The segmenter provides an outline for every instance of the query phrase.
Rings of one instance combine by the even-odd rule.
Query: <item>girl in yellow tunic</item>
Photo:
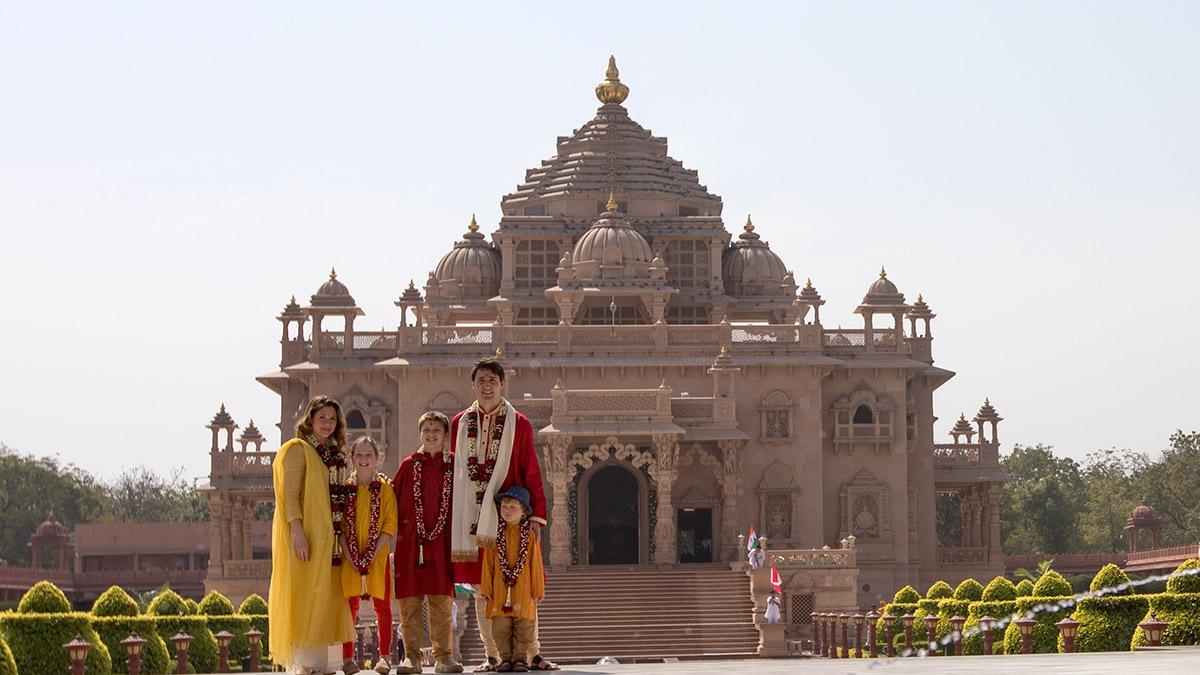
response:
[[[369,436],[361,436],[350,445],[353,473],[350,482],[355,492],[348,495],[342,547],[345,552],[341,573],[342,592],[348,599],[353,618],[357,618],[361,600],[371,599],[378,623],[381,656],[374,668],[377,672],[385,674],[391,670],[387,659],[391,649],[393,630],[391,603],[393,594],[391,565],[389,557],[390,545],[397,531],[398,517],[396,497],[392,483],[386,476],[376,473],[377,464],[384,459],[375,442]],[[353,659],[353,641],[343,643],[343,673],[349,675],[358,672],[358,666]]]
[[[345,441],[345,421],[340,405],[331,397],[319,396],[310,400],[303,418],[296,424],[296,438],[281,447],[273,461],[273,480],[276,504],[272,530],[272,573],[269,598],[270,648],[274,663],[285,665],[292,672],[315,675],[326,672],[329,646],[353,639],[354,631],[349,609],[342,595],[340,577],[335,575],[334,562],[338,557],[335,520],[340,520],[340,506],[336,500],[338,488],[345,481],[346,462],[341,449]],[[335,491],[335,501],[331,501],[331,483]]]

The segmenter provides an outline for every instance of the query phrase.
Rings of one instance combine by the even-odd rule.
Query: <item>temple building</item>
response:
[[[415,446],[415,420],[429,409],[453,415],[472,402],[469,369],[482,356],[499,355],[507,365],[507,398],[533,422],[549,506],[545,559],[552,569],[602,565],[680,566],[745,560],[741,536],[754,527],[773,551],[854,548],[858,607],[868,607],[908,583],[922,590],[937,580],[990,579],[1005,571],[1000,543],[999,496],[1007,477],[999,470],[997,412],[986,402],[971,423],[962,416],[949,444],[935,444],[933,394],[955,374],[933,364],[931,324],[936,315],[921,296],[912,303],[885,271],[847,260],[846,269],[864,269],[861,327],[832,329],[821,324],[822,295],[765,240],[773,224],[750,221],[727,229],[722,200],[668,152],[668,142],[634,121],[625,105],[629,92],[610,59],[595,117],[558,141],[554,154],[527,172],[515,191],[502,197],[500,219],[484,229],[472,215],[465,230],[419,286],[395,289],[400,324],[392,331],[360,331],[355,323],[362,313],[344,280],[332,271],[303,306],[294,299],[283,309],[280,368],[257,379],[280,395],[278,442],[286,440],[311,395],[332,394],[346,409],[350,437],[369,433],[387,452],[386,473]],[[253,559],[249,524],[257,502],[271,500],[270,447],[252,424],[235,443],[236,424],[223,408],[212,422],[211,537],[208,585],[236,597],[266,586],[270,561]],[[935,506],[939,493],[954,493],[963,507],[961,547],[939,548]],[[812,583],[801,569],[781,570],[792,591]]]

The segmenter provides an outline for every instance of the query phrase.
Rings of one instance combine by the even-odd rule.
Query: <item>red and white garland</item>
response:
[[[347,463],[345,458],[335,445],[327,446],[323,443],[318,444],[315,437],[309,436],[308,441],[316,450],[329,472],[329,479],[330,505],[335,541],[342,534],[343,516],[347,502],[347,488],[353,491],[353,487],[344,485]],[[341,556],[337,546],[334,546],[331,563],[336,566],[341,564]]]
[[[480,421],[477,403],[473,405],[466,416],[468,446],[467,451],[467,468],[468,474],[476,489],[475,494],[476,506],[480,506],[494,471],[506,420],[506,402],[502,399],[500,405],[492,414],[492,420],[484,453],[484,460],[481,465],[477,458],[477,451]],[[472,535],[476,534],[477,525],[473,524],[471,530]]]
[[[526,519],[520,524],[520,540],[518,557],[515,566],[510,567],[507,558],[506,523],[501,521],[498,530],[496,548],[498,556],[499,568],[502,573],[506,590],[506,598],[501,610],[510,614],[513,610],[511,593],[527,563],[532,528],[530,522]]]
[[[360,597],[365,600],[371,597],[367,589],[367,576],[371,564],[375,557],[379,541],[379,531],[381,516],[381,495],[382,481],[380,475],[368,485],[370,500],[370,522],[365,546],[360,550],[356,528],[357,486],[353,485],[344,486],[355,492],[354,496],[345,501],[345,510],[347,519],[346,538],[349,561],[360,575],[362,584]]]
[[[425,523],[423,493],[423,465],[427,456],[421,451],[412,455],[413,473],[413,491],[418,551],[417,567],[424,567],[423,547],[443,534],[450,509],[452,496],[453,468],[452,462],[443,460],[443,480],[439,499],[437,520],[431,532],[428,531]]]

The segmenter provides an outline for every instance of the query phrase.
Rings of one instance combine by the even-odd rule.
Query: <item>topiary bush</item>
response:
[[[198,604],[198,609],[199,613],[207,616],[228,616],[234,614],[234,609],[232,604],[227,598],[215,590],[208,593]]]
[[[111,675],[112,669],[109,651],[90,623],[88,614],[80,612],[40,613],[29,612],[0,614],[0,635],[9,645],[18,673],[33,675],[65,673],[70,672],[70,660],[63,645],[71,641],[78,635],[95,646],[88,652],[85,662],[88,675]]]
[[[920,594],[910,585],[908,585],[896,592],[892,603],[916,603],[921,599]]]
[[[238,614],[249,615],[264,615],[268,614],[268,604],[262,597],[257,594],[252,594],[242,603],[238,610]]]
[[[1055,653],[1059,651],[1059,631],[1055,624],[1067,615],[1069,610],[1063,607],[1069,607],[1074,597],[1070,595],[1062,596],[1019,597],[1016,602],[1016,611],[1023,616],[1037,608],[1033,618],[1038,622],[1033,626],[1032,653]],[[1004,633],[1004,649],[1007,654],[1021,654],[1020,632],[1015,620],[1009,623]],[[1065,580],[1059,575],[1062,584],[1067,586]]]
[[[882,616],[893,615],[893,644],[899,649],[905,647],[903,625],[900,617],[910,613],[916,615],[918,608],[917,603],[893,603],[886,604],[881,611],[881,618],[877,621],[876,642],[880,645],[887,645],[887,623]]]
[[[1011,581],[1004,577],[996,577],[984,588],[981,600],[985,602],[1012,601],[1016,599],[1017,595],[1017,590],[1015,585]],[[1032,583],[1029,590],[1032,591]]]
[[[1080,623],[1076,637],[1076,651],[1083,652],[1128,651],[1138,623],[1148,611],[1149,601],[1145,596],[1129,595],[1108,595],[1100,597],[1088,597],[1080,600],[1071,616]],[[1060,636],[1059,645],[1061,650],[1062,641]]]
[[[217,663],[217,645],[205,617],[193,616],[192,611],[185,600],[174,591],[164,590],[150,603],[147,614],[156,617],[156,624],[159,632],[167,641],[172,636],[181,631],[194,637],[188,648],[189,666],[194,665],[196,672],[215,672]]]
[[[967,621],[964,625],[964,635],[969,635],[964,640],[964,655],[983,655],[983,643],[982,628],[978,633],[972,634],[975,629],[979,627],[979,620],[986,615],[1003,623],[996,623],[993,630],[993,654],[1004,654],[1004,632],[1008,621],[1016,611],[1016,598],[1005,600],[972,602],[968,606]],[[1015,588],[1012,583],[1008,582],[1007,587],[1015,597]]]
[[[99,596],[93,605],[92,612],[93,616],[104,617],[111,617],[118,616],[133,617],[138,616],[139,612],[137,602],[124,590],[115,584]]]
[[[945,581],[936,581],[928,590],[925,597],[928,599],[936,600],[952,598],[955,591]]]
[[[1073,596],[1074,591],[1069,582],[1060,574],[1053,570],[1047,570],[1033,587],[1032,595],[1036,597],[1050,597]]]
[[[984,587],[977,581],[972,578],[963,580],[954,591],[953,598],[957,600],[978,601],[983,599]]]
[[[1034,584],[1028,579],[1024,579],[1016,585],[1015,590],[1017,598],[1028,597],[1033,595]]]
[[[1129,583],[1130,579],[1126,573],[1118,566],[1110,563],[1105,565],[1093,578],[1088,588],[1089,592],[1094,593],[1107,589],[1115,588]],[[1117,595],[1134,595],[1133,587],[1127,587],[1120,590],[1107,592],[1104,596],[1111,597]]]
[[[143,646],[141,656],[141,672],[150,675],[162,675],[172,672],[173,647],[168,646],[159,632],[154,618],[146,616],[117,616],[93,616],[92,624],[101,639],[108,649],[112,660],[112,668],[114,673],[128,672],[128,657],[121,641],[129,637],[131,632],[136,632],[139,637],[147,641]]]
[[[184,599],[184,603],[187,609],[187,614],[192,616],[196,616],[201,614],[198,603],[192,599],[188,598],[189,599]]]
[[[1139,623],[1149,618],[1150,611],[1154,612],[1157,618],[1168,623],[1164,629],[1160,644],[1164,646],[1200,645],[1200,593],[1190,593],[1180,594],[1167,593],[1146,597],[1149,601],[1149,610]],[[1147,645],[1144,633],[1139,627],[1134,631],[1131,643],[1131,649]]]
[[[1193,573],[1180,576],[1173,576],[1166,581],[1166,592],[1176,594],[1191,594],[1200,593],[1200,572]],[[1175,575],[1193,570],[1200,570],[1200,559],[1188,559],[1173,571]]]
[[[169,589],[165,589],[156,596],[150,603],[146,612],[149,615],[160,616],[187,616],[189,612],[186,602],[180,595]]]
[[[244,601],[240,607],[238,613],[249,618],[252,627],[262,633],[260,645],[260,654],[265,658],[269,652],[269,626],[268,607],[266,601],[256,594],[253,594]]]
[[[18,675],[18,673],[14,657],[5,640],[0,636],[0,675]]]
[[[71,605],[65,595],[59,588],[49,581],[41,581],[36,584],[25,593],[18,606],[18,612],[22,614],[35,613],[68,613],[72,611]]]

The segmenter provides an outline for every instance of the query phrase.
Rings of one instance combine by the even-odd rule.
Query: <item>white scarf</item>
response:
[[[469,442],[467,432],[467,415],[481,416],[476,401],[459,420],[455,445],[452,551],[452,562],[477,562],[480,548],[495,548],[499,521],[494,499],[507,477],[512,454],[516,421],[516,411],[506,399],[500,399],[505,408],[504,427],[500,440],[493,471],[481,502],[477,505],[475,499],[476,487],[468,472]],[[485,436],[481,423],[477,423],[476,449],[478,466],[482,469],[487,458],[487,449],[490,445],[491,429]],[[473,537],[470,530],[474,525],[476,533]]]

